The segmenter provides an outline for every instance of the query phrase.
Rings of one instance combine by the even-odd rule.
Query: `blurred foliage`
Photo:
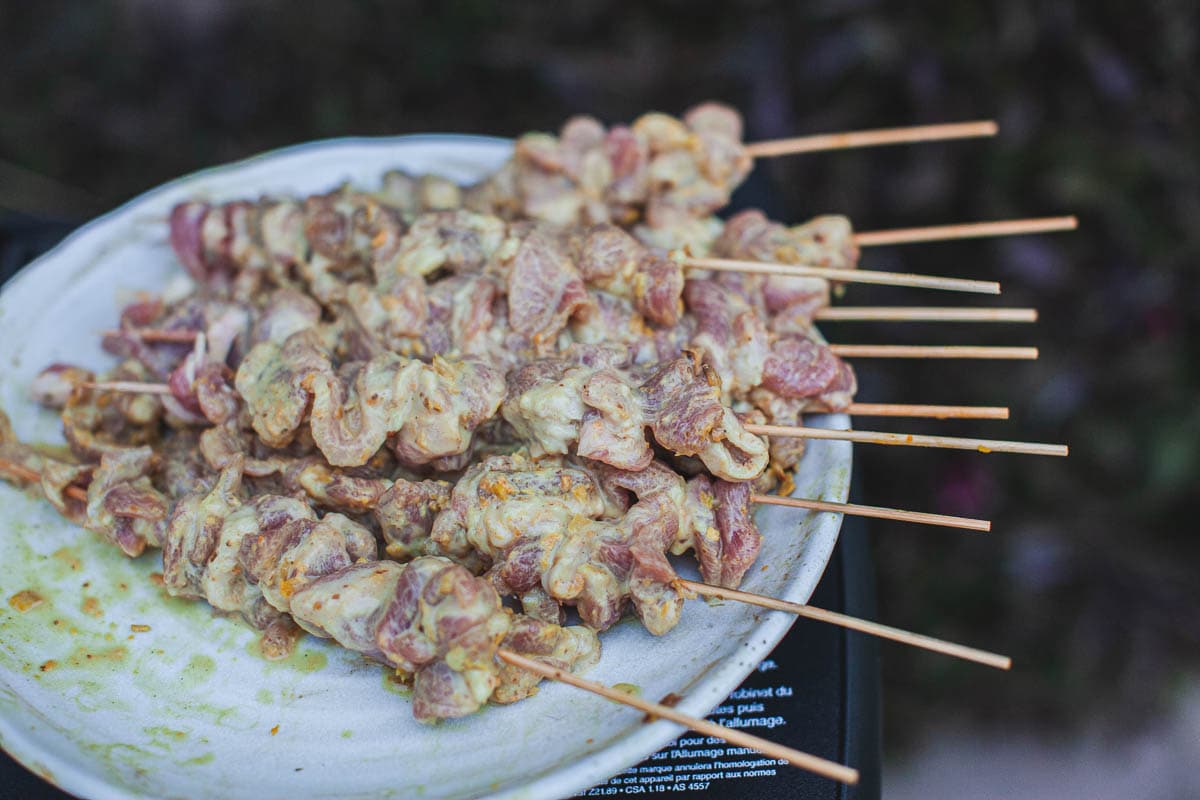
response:
[[[1200,117],[1195,4],[1181,0],[1130,4],[1108,1],[903,4],[850,0],[807,3],[579,2],[554,6],[462,0],[448,3],[172,0],[124,0],[104,3],[2,3],[0,34],[6,77],[0,88],[0,206],[70,212],[89,202],[102,209],[181,173],[298,141],[338,135],[454,131],[512,135],[528,129],[554,129],[572,112],[625,121],[651,108],[676,112],[701,99],[720,98],[744,110],[751,139],[833,130],[992,117],[1002,124],[998,139],[778,159],[764,166],[792,220],[827,211],[851,214],[859,229],[1061,213],[1080,215],[1079,233],[881,249],[864,254],[866,267],[1002,279],[1005,305],[1039,307],[1037,326],[841,324],[826,331],[837,341],[1039,344],[1043,355],[1036,363],[862,362],[862,400],[1012,405],[1010,423],[916,423],[872,420],[862,426],[1070,442],[1073,456],[1060,460],[861,447],[856,454],[866,502],[994,518],[990,537],[888,524],[875,525],[882,620],[1011,653],[1017,666],[1008,676],[888,646],[884,666],[889,748],[905,743],[927,722],[958,715],[1070,725],[1100,709],[1134,721],[1169,702],[1178,677],[1197,664],[1200,548],[1192,526],[1200,514],[1200,292],[1195,264],[1200,253]],[[851,303],[973,303],[973,298],[854,286],[846,298]]]

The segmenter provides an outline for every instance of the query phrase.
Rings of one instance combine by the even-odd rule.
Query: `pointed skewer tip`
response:
[[[845,765],[799,751],[793,748],[767,740],[739,729],[727,728],[711,721],[683,713],[670,706],[644,699],[599,682],[583,678],[569,671],[543,663],[502,647],[496,652],[499,659],[545,678],[567,684],[620,704],[635,708],[648,715],[648,722],[661,718],[737,745],[753,749],[819,775],[851,785],[859,781],[859,771]]]
[[[837,612],[740,590],[683,579],[677,579],[677,584],[700,595],[725,599],[793,614],[838,626],[855,631],[999,669],[1009,669],[1012,660],[1007,656],[962,645]]]

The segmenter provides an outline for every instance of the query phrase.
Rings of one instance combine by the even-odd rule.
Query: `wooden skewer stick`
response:
[[[981,452],[1004,452],[1061,456],[1068,455],[1068,447],[1061,445],[922,435],[846,430],[833,430],[813,427],[747,424],[746,430],[759,435],[841,440],[869,443],[977,450]],[[897,404],[852,404],[848,413],[853,413],[854,405],[860,405],[860,413],[865,415],[896,416],[983,418],[1005,418],[1008,409],[987,407],[980,408],[944,406],[906,406]],[[97,390],[165,395],[172,393],[166,384],[115,381],[111,382],[85,382],[80,385]]]
[[[996,359],[1037,360],[1039,353],[1038,348],[1034,347],[947,346],[874,345],[839,344],[832,344],[828,346],[835,355],[848,358],[885,358]]]
[[[832,150],[966,138],[995,136],[998,130],[997,124],[991,120],[965,122],[821,134],[758,142],[746,145],[745,150],[754,158],[758,158]]]
[[[936,405],[884,404],[851,403],[844,412],[852,415],[946,419],[950,418],[973,419],[1008,419],[1009,409],[1004,407]],[[168,385],[159,383],[148,383],[128,381],[111,381],[107,382],[80,382],[81,386],[100,391],[162,395],[172,394]]]
[[[1032,323],[1038,321],[1037,309],[1027,308],[916,307],[899,306],[887,307],[855,306],[824,307],[815,314],[816,320],[841,321],[913,321],[936,322],[997,322]],[[168,330],[153,328],[128,328],[102,331],[102,335],[135,335],[147,342],[190,343],[194,341],[197,332],[185,330]]]
[[[1027,308],[916,307],[898,306],[888,307],[850,306],[830,307],[819,309],[814,317],[819,320],[840,321],[914,321],[937,322],[997,322],[1032,323],[1038,320],[1037,309]],[[192,343],[196,337],[196,331],[149,328],[128,328],[102,331],[101,335],[135,335],[147,342]]]
[[[855,769],[775,743],[747,733],[680,712],[669,706],[640,698],[598,682],[585,679],[565,670],[550,666],[503,648],[497,651],[498,658],[512,665],[549,679],[564,683],[600,696],[617,703],[632,707],[654,717],[661,717],[706,735],[722,739],[732,744],[757,750],[771,757],[784,760],[793,765],[831,779],[851,785],[857,783],[860,774]]]
[[[30,482],[40,482],[41,478],[39,473],[18,463],[9,461],[4,459],[0,459],[0,472],[5,472],[13,476],[18,480]]]
[[[992,529],[990,521],[921,512],[908,511],[864,505],[757,494],[750,497],[751,502],[877,518],[988,532]],[[0,473],[7,473],[19,480],[34,483],[41,482],[40,473],[11,461],[0,459]],[[87,490],[81,487],[71,486],[64,491],[69,495],[81,501],[87,502]]]
[[[849,358],[930,358],[953,359],[1000,359],[1037,360],[1040,351],[1034,347],[949,346],[931,345],[925,346],[903,345],[868,345],[830,344],[830,350],[836,355]],[[170,394],[165,386],[127,382],[90,382],[82,384],[89,388],[158,394]]]
[[[843,412],[853,416],[869,416],[950,419],[1008,419],[1010,414],[1008,407],[935,405],[889,404],[851,403]]]
[[[677,259],[684,267],[758,274],[817,277],[849,283],[862,283],[936,289],[996,295],[1000,293],[1000,286],[998,282],[903,273],[850,269],[839,269],[792,264],[735,259],[705,258],[676,255]]]
[[[844,412],[852,415],[946,419],[950,418],[973,419],[1008,419],[1010,410],[1006,407],[899,404],[881,404],[851,403]],[[81,386],[100,391],[162,395],[173,394],[167,384],[126,381],[80,382]]]
[[[133,393],[163,395],[173,394],[167,384],[126,381],[96,381],[94,382],[80,382],[79,385],[94,390],[124,393]]]
[[[133,335],[147,342],[180,343],[185,343],[189,344],[195,341],[198,332],[189,330],[169,330],[157,328],[124,328],[100,331],[102,336],[110,336]]]
[[[844,321],[917,321],[940,322],[999,322],[1032,323],[1038,320],[1037,310],[1030,308],[978,308],[956,307],[914,307],[900,306],[890,307],[845,306],[820,308],[814,317],[819,320]]]
[[[982,532],[991,532],[991,521],[923,512],[908,511],[875,506],[772,495],[754,494],[750,496],[750,503],[765,504],[875,518],[957,528]]]
[[[756,503],[838,513],[945,527],[951,527],[986,532],[991,530],[991,521],[922,512],[918,512],[865,505],[770,495],[757,494],[751,496],[750,501]],[[37,472],[16,463],[0,459],[0,473],[7,473],[18,480],[37,483],[41,478]],[[83,487],[71,486],[64,491],[69,495],[81,501],[87,502],[87,492]]]
[[[1073,230],[1079,226],[1076,216],[1053,217],[1021,219],[885,230],[859,233],[854,236],[855,243],[862,247],[919,242],[998,236],[1018,235]]]
[[[0,459],[0,474],[6,473],[21,481],[32,483],[40,483],[41,475],[36,471],[20,464],[4,459]],[[86,503],[88,499],[87,490],[78,486],[69,486],[64,491],[68,496]]]
[[[919,358],[1023,359],[1034,360],[1038,357],[1037,348],[1023,347],[930,346],[876,345],[855,345],[835,344],[829,346],[836,355],[848,357]],[[184,331],[159,331],[151,328],[138,331],[128,330],[140,335],[144,341],[183,343],[195,341],[196,332]],[[89,384],[93,388],[108,388],[116,390],[116,381],[108,384]]]
[[[743,591],[678,578],[676,583],[698,594],[741,602],[775,610],[784,611],[808,618],[826,622],[857,631],[1004,670],[1010,669],[1012,661],[1009,657],[961,645],[869,621],[822,609],[772,598]]]
[[[984,453],[999,452],[1064,457],[1069,454],[1069,448],[1065,445],[939,436],[853,430],[838,430],[801,426],[784,426],[748,424],[744,428],[749,432],[760,435],[848,441],[862,443],[970,450],[975,450]]]

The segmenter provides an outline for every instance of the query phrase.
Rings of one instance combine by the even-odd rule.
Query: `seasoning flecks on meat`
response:
[[[461,209],[423,214],[416,218],[399,242],[395,253],[386,258],[377,258],[373,264],[377,282],[384,287],[397,276],[404,275],[422,277],[440,269],[445,269],[453,273],[480,273],[505,245],[508,234],[507,224],[495,217]]]
[[[405,463],[419,465],[468,451],[473,430],[495,415],[503,398],[504,382],[498,370],[476,361],[451,362],[435,358],[431,364],[409,359],[385,351],[365,362],[348,362],[335,372],[327,346],[314,331],[299,331],[281,346],[269,341],[257,344],[238,369],[237,384],[250,414],[252,425],[264,442],[273,447],[285,446],[308,418],[315,443],[333,466],[354,466],[365,464],[391,436],[397,456]]]
[[[347,288],[347,304],[363,328],[387,348],[394,351],[405,350],[409,339],[422,335],[429,315],[429,309],[425,281],[419,277],[403,275],[392,281],[387,289],[377,288],[364,283],[352,283]]]
[[[543,513],[531,507],[541,500],[556,506],[550,516],[570,518],[579,515],[591,518],[598,517],[605,512],[605,503],[597,485],[586,472],[566,465],[558,458],[531,459],[526,453],[519,451],[510,455],[490,456],[471,466],[452,488],[448,507],[434,522],[432,536],[445,553],[455,558],[461,558],[474,550],[492,559],[512,546],[526,526],[524,504],[530,504],[530,512],[538,515]],[[517,501],[517,505],[504,505],[511,500]]]
[[[805,410],[818,412],[844,409],[850,402],[856,389],[856,379],[852,368],[832,353],[829,348],[807,336],[791,335],[775,339],[764,363],[762,388],[784,398],[805,400]]]
[[[615,295],[629,299],[644,318],[655,325],[670,326],[678,322],[682,310],[683,270],[678,262],[651,251],[618,226],[610,224],[602,224],[591,228],[572,242],[579,271],[588,284]]]
[[[590,300],[581,276],[567,254],[563,245],[551,234],[535,228],[524,239],[512,259],[507,282],[508,320],[513,330],[525,337],[540,351],[551,346],[569,318],[590,304]]]
[[[527,441],[534,456],[569,453],[580,434],[579,428],[586,410],[582,395],[584,383],[591,374],[591,370],[563,359],[542,359],[515,370],[509,375],[507,396],[502,406],[502,414],[523,441]]]
[[[630,559],[628,591],[635,612],[646,629],[654,635],[662,635],[678,624],[684,600],[675,585],[677,576],[666,556],[678,539],[687,521],[686,487],[680,476],[660,462],[655,461],[645,470],[634,472],[605,468],[598,470],[606,491],[630,492],[636,499],[621,518],[620,525],[624,532]]]
[[[476,577],[461,566],[441,557],[422,557],[405,566],[397,582],[394,595],[377,629],[376,644],[389,663],[414,675],[413,716],[422,721],[465,716],[478,710],[491,696],[499,683],[496,650],[510,627],[510,618],[491,583]]]
[[[720,381],[709,367],[685,356],[647,367],[648,377],[639,382],[632,374],[607,367],[597,369],[582,366],[570,356],[538,360],[509,374],[509,393],[501,412],[536,456],[547,453],[582,455],[626,470],[640,470],[649,463],[651,453],[645,431],[649,430],[658,444],[679,455],[698,456],[715,475],[731,480],[752,480],[767,464],[767,444],[747,432],[731,409],[722,402]]]
[[[303,422],[311,402],[311,393],[305,386],[310,376],[331,369],[328,347],[315,330],[307,329],[291,334],[282,344],[268,340],[255,345],[243,360],[237,371],[236,386],[248,409],[255,432],[271,447],[281,447],[290,442]]]
[[[290,597],[290,609],[295,621],[308,632],[323,638],[332,638],[340,645],[376,660],[385,661],[384,655],[377,643],[380,622],[395,596],[397,584],[407,567],[392,561],[369,561],[348,566],[318,578],[297,591]]]
[[[706,216],[727,203],[731,193],[748,174],[752,161],[742,146],[740,117],[735,110],[709,102],[691,110],[682,120],[658,113],[645,114],[629,126],[618,125],[607,130],[590,116],[569,119],[557,137],[543,133],[529,133],[518,139],[511,161],[494,176],[469,189],[464,196],[472,208],[486,208],[510,216],[522,216],[557,225],[585,225],[611,221],[627,225],[644,219],[654,226],[671,225],[684,216]]]
[[[170,516],[162,539],[163,559],[163,581],[168,592],[176,596],[204,597],[202,582],[207,564],[221,543],[220,534],[227,517],[243,504],[240,497],[243,461],[239,457],[232,465],[222,471],[215,486],[209,491],[199,490],[182,498],[175,506]]]
[[[162,544],[169,507],[167,500],[153,485],[149,476],[156,464],[156,456],[150,447],[140,447],[120,450],[114,449],[104,454],[88,488],[87,518],[84,526],[117,545],[127,555],[133,557],[140,555],[147,545],[158,546]]]
[[[491,564],[489,575],[501,593],[517,595],[528,613],[548,622],[561,622],[561,613],[548,601],[575,608],[584,624],[595,630],[605,630],[617,622],[630,603],[647,629],[657,635],[671,629],[678,621],[683,600],[674,586],[676,576],[666,556],[687,523],[684,480],[658,462],[637,473],[601,466],[592,472],[548,457],[532,463],[519,454],[490,458],[472,467],[453,489],[449,509],[436,520],[432,536],[447,554],[457,557],[474,550]]]
[[[744,481],[756,478],[768,464],[768,449],[764,440],[747,432],[732,410],[721,403],[721,381],[711,369],[692,358],[684,356],[658,366],[641,385],[644,408],[656,441],[666,449],[679,455],[698,457],[713,474],[727,480]]]
[[[437,514],[449,505],[452,485],[443,481],[426,480],[417,482],[398,479],[382,494],[373,510],[382,530],[388,556],[401,560],[407,560],[418,556],[431,554],[430,536]]]
[[[318,519],[293,519],[268,532],[260,532],[251,539],[244,540],[239,552],[239,562],[247,577],[258,585],[265,599],[278,610],[286,613],[290,608],[290,597],[313,581],[362,560],[377,560],[377,543],[370,531],[341,514],[329,513]]]
[[[436,358],[432,365],[385,353],[357,368],[351,381],[325,371],[310,374],[304,386],[312,393],[311,422],[314,441],[333,466],[353,466],[365,463],[391,435],[397,457],[404,463],[417,465],[468,451],[475,428],[496,414],[503,399],[504,384],[499,372],[478,362],[447,362]]]
[[[641,470],[648,466],[653,455],[645,434],[646,420],[637,388],[614,369],[602,369],[593,372],[582,387],[581,399],[586,408],[580,422],[576,454],[581,457],[630,470]]]
[[[742,146],[740,117],[731,109],[712,103],[707,103],[690,111],[679,126],[686,132],[682,142],[680,132],[657,117],[652,127],[651,158],[648,168],[650,188],[645,213],[646,222],[652,227],[668,227],[680,220],[707,216],[728,203],[732,192],[748,175],[753,162]],[[639,121],[633,125],[635,133],[640,132]]]
[[[391,487],[391,481],[383,478],[352,475],[321,462],[315,461],[304,465],[297,473],[297,481],[312,500],[323,507],[342,512],[358,514],[368,512],[377,507],[381,497]]]
[[[759,491],[768,491],[779,486],[787,486],[790,482],[790,473],[799,463],[806,449],[806,439],[799,437],[771,437],[769,444],[771,462],[769,471],[756,482]],[[788,399],[761,387],[757,387],[747,394],[746,399],[755,409],[761,411],[765,419],[771,424],[793,426],[803,425],[802,413],[808,402],[803,399]]]
[[[201,595],[215,608],[226,612],[241,613],[249,620],[258,612],[261,605],[268,605],[260,583],[252,578],[243,567],[241,555],[247,541],[262,537],[270,537],[280,528],[295,521],[315,519],[312,511],[303,502],[293,498],[274,495],[259,495],[228,514],[222,522],[216,545],[205,563],[196,587]]]
[[[580,673],[598,662],[600,655],[600,642],[594,631],[582,626],[563,626],[522,615],[515,615],[510,629],[501,643],[502,647],[551,667]],[[505,662],[500,665],[497,686],[491,698],[493,702],[504,704],[516,702],[535,694],[541,678],[533,673]]]
[[[627,546],[622,543],[622,532],[610,524],[599,522],[607,507],[595,481],[586,472],[550,458],[531,462],[520,453],[509,456],[491,457],[471,467],[452,491],[449,508],[436,519],[431,537],[447,555],[460,559],[471,553],[479,553],[492,564],[490,576],[505,594],[514,594],[525,603],[527,613],[541,609],[542,592],[557,603],[575,606],[586,625],[602,630],[617,622],[625,603],[624,578],[628,571]],[[553,621],[558,621],[559,613],[553,608]]]
[[[693,511],[692,519],[693,545],[700,564],[701,575],[706,582],[735,589],[740,584],[745,573],[757,558],[763,539],[753,520],[750,502],[751,487],[749,483],[714,480],[703,474],[692,479],[688,484],[689,506]]]
[[[715,282],[706,280],[688,280],[685,286],[684,295],[688,309],[696,319],[697,327],[690,344],[722,379],[723,388],[730,393],[743,392],[761,383],[763,378],[763,365],[768,349],[768,332],[764,322],[755,309],[736,293]]]

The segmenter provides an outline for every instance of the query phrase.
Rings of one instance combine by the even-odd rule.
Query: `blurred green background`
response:
[[[85,218],[179,174],[283,145],[339,135],[454,131],[507,135],[556,127],[578,111],[619,122],[654,108],[674,113],[713,97],[743,110],[750,140],[815,132],[994,117],[1002,128],[998,139],[788,157],[762,164],[791,221],[826,212],[847,213],[861,229],[1074,212],[1082,221],[1078,233],[877,249],[865,253],[863,266],[1001,280],[1004,305],[1038,307],[1037,325],[828,324],[833,341],[1040,345],[1038,362],[861,362],[861,401],[1011,405],[1011,421],[922,424],[878,419],[862,426],[1071,443],[1069,460],[863,447],[856,453],[865,502],[995,519],[992,536],[892,524],[873,524],[883,621],[1010,653],[1018,666],[1006,675],[896,647],[884,647],[886,750],[900,762],[947,729],[1029,731],[1058,739],[1149,730],[1187,697],[1200,654],[1197,518],[1200,514],[1200,280],[1200,124],[1197,10],[1192,2],[1038,2],[903,4],[850,0],[809,3],[581,2],[568,4],[154,0],[0,5],[0,213]],[[854,286],[845,299],[856,304],[948,304],[973,298]]]

